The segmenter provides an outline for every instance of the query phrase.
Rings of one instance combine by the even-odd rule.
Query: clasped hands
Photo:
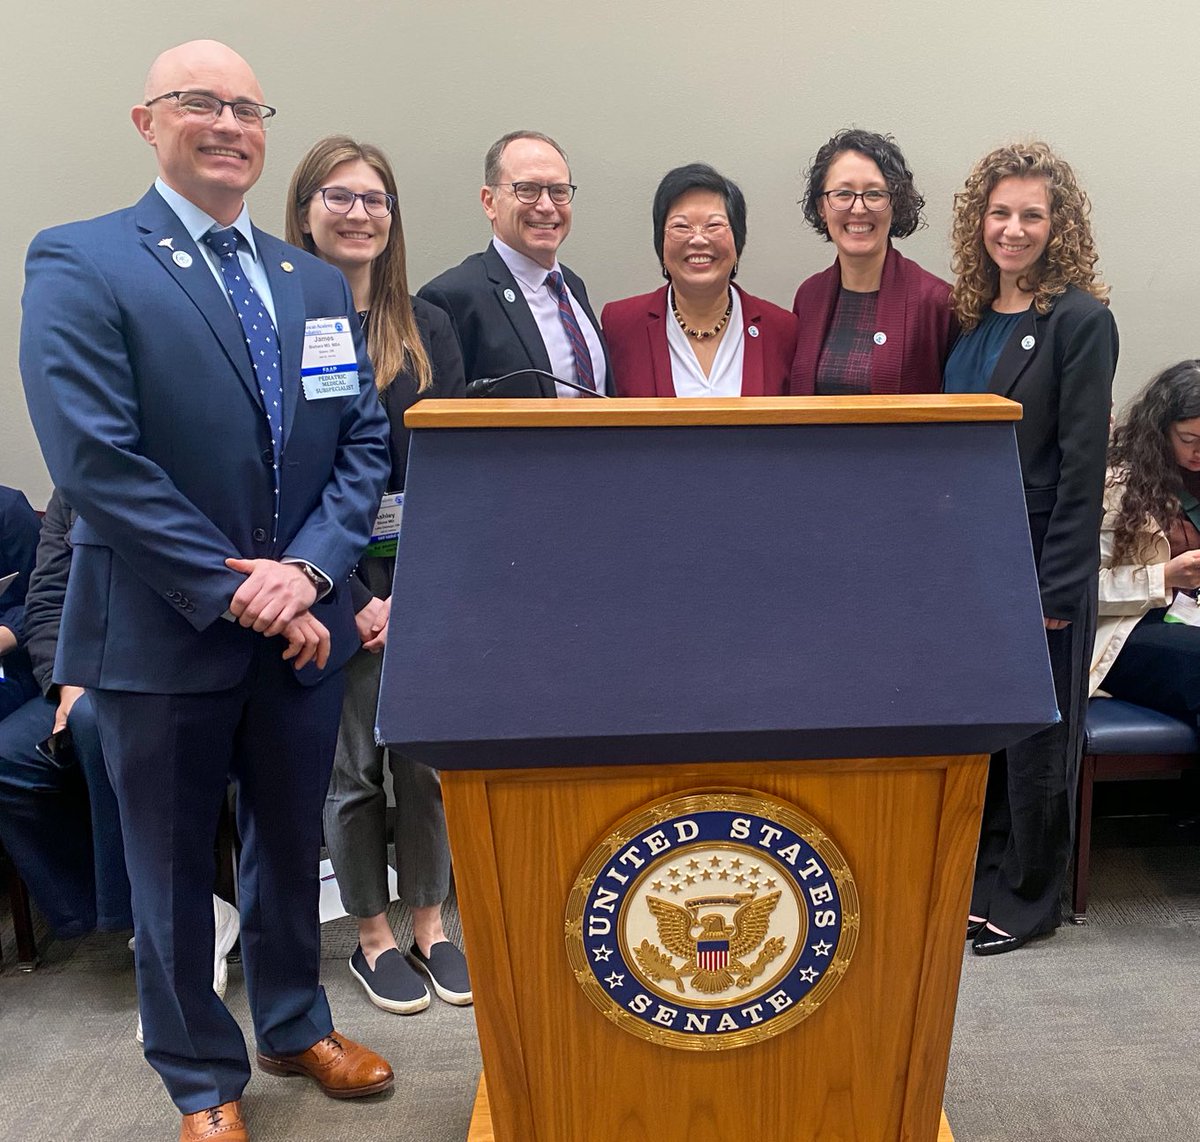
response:
[[[330,652],[330,632],[309,610],[316,600],[316,588],[298,564],[265,559],[227,558],[226,567],[247,577],[235,593],[230,604],[230,610],[241,626],[251,628],[266,637],[283,636],[288,644],[282,656],[284,660],[295,659],[294,668],[298,670],[314,660],[319,669],[325,668]]]

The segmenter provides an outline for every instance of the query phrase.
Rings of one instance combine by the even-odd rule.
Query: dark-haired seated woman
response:
[[[833,136],[820,148],[809,169],[803,208],[807,222],[838,250],[834,265],[801,283],[792,307],[799,320],[798,343],[787,390],[792,395],[849,395],[936,392],[941,390],[943,366],[958,329],[951,303],[951,286],[895,251],[891,239],[907,237],[925,223],[921,214],[924,204],[902,153],[890,136],[849,128]]]
[[[1159,374],[1135,400],[1111,439],[1101,540],[1101,568],[1099,578],[1099,618],[1091,668],[1091,688],[1192,721],[1200,714],[1200,608],[1195,600],[1200,583],[1200,361],[1188,359]]]
[[[694,163],[668,171],[658,186],[652,209],[655,248],[668,284],[657,291],[609,303],[601,313],[618,396],[712,397],[781,395],[795,350],[796,324],[793,314],[732,284],[746,240],[746,203],[740,187],[706,164]]]

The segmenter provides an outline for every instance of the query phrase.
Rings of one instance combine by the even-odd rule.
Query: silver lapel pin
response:
[[[158,246],[173,250],[173,243],[174,239],[171,237],[167,237],[158,241]]]

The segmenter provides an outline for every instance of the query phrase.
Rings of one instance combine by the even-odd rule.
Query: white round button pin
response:
[[[176,265],[182,268],[189,268],[192,264],[193,260],[190,254],[185,251],[175,251],[172,255],[172,259]]]
[[[879,331],[873,334],[873,340],[876,345],[881,346],[885,344],[887,340],[887,336],[885,332]]]
[[[1021,348],[1027,351],[1033,349],[1036,343],[1035,337],[1032,335],[1026,335],[1021,342]]]
[[[510,287],[504,290],[503,296],[507,302],[512,303],[515,301],[515,293]]]
[[[751,325],[747,327],[747,332],[750,337],[755,338],[759,337],[759,331],[756,325]]]

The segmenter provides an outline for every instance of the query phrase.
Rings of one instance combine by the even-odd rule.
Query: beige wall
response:
[[[39,228],[121,207],[137,199],[153,177],[153,156],[127,120],[149,62],[160,48],[201,35],[224,39],[249,58],[279,115],[269,134],[267,169],[251,200],[258,224],[279,231],[282,196],[293,165],[317,136],[343,130],[384,145],[397,167],[413,287],[483,245],[489,232],[477,201],[483,151],[496,136],[517,126],[546,130],[565,144],[580,188],[564,260],[584,276],[595,304],[657,286],[648,210],[657,179],[673,164],[702,158],[740,182],[749,202],[749,238],[739,281],[785,306],[799,281],[831,260],[831,250],[805,229],[798,205],[802,170],[820,142],[849,123],[896,134],[928,200],[928,226],[901,247],[934,272],[947,275],[950,198],[979,154],[1013,137],[1044,136],[1072,162],[1092,198],[1099,249],[1123,341],[1117,401],[1122,404],[1155,369],[1200,352],[1194,283],[1200,214],[1182,198],[1200,186],[1195,63],[1200,7],[1189,0],[1053,0],[1049,3],[992,5],[964,0],[765,0],[659,5],[633,0],[549,4],[452,0],[413,2],[207,0],[198,6],[171,0],[61,0],[7,12],[1,85],[6,162],[0,191],[0,313],[8,349],[0,387],[0,482],[23,487],[40,507],[50,487],[24,408],[16,364],[23,251]]]

